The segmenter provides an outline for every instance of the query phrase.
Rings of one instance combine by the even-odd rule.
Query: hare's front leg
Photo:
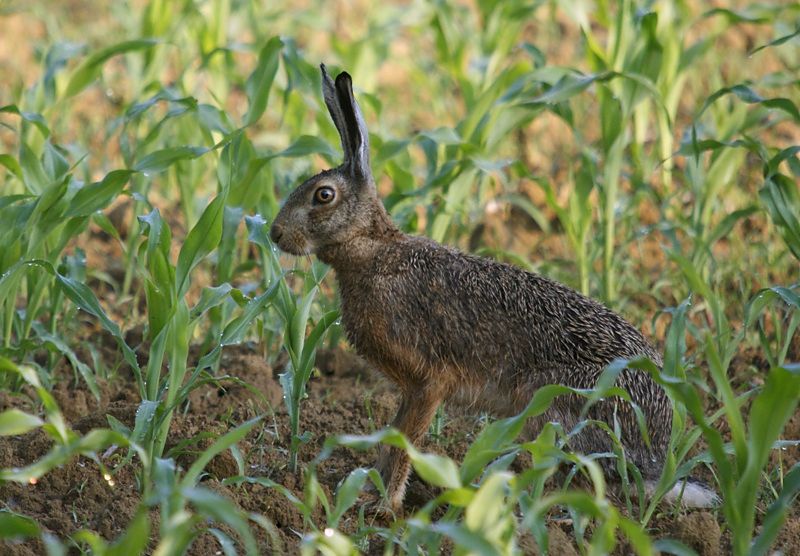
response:
[[[404,389],[400,406],[392,425],[403,433],[412,444],[417,444],[429,427],[437,408],[444,398],[443,389],[427,385]],[[376,466],[382,477],[386,486],[390,507],[394,511],[400,510],[405,493],[407,480],[410,472],[410,461],[405,451],[397,448],[386,446],[381,446],[380,455]]]

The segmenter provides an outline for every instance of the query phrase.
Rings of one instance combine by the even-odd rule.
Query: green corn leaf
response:
[[[239,344],[243,341],[253,321],[261,315],[266,307],[272,301],[279,290],[282,280],[276,280],[267,291],[247,302],[241,315],[229,322],[225,327],[217,345],[200,359],[192,377],[206,368],[211,367],[220,355],[224,346]],[[231,296],[239,290],[231,290]]]
[[[207,255],[218,246],[222,237],[225,195],[221,194],[216,197],[206,208],[197,223],[188,234],[179,253],[175,274],[177,297],[182,298],[186,293],[190,285],[189,276],[192,269]]]
[[[302,513],[307,514],[311,512],[311,508],[306,505],[304,501],[299,498],[290,490],[284,486],[265,477],[243,477],[228,477],[221,482],[225,485],[235,485],[244,483],[251,484],[255,484],[276,490],[282,494],[296,509]]]
[[[789,513],[792,502],[800,491],[800,463],[796,463],[786,475],[783,480],[783,487],[778,497],[769,507],[763,519],[761,530],[751,546],[750,552],[751,556],[760,556],[768,553]]]
[[[101,396],[94,373],[86,364],[82,362],[68,344],[59,337],[48,333],[40,323],[34,322],[33,328],[40,339],[68,359],[72,367],[80,373],[90,391],[99,402]]]
[[[44,421],[37,416],[29,414],[17,409],[10,409],[0,413],[0,436],[11,436],[24,434],[44,424]]]
[[[461,548],[465,554],[474,554],[482,556],[496,556],[500,553],[497,548],[485,538],[482,534],[472,531],[462,524],[453,523],[442,520],[429,526],[430,530],[441,534],[452,539],[455,546]]]
[[[200,298],[195,306],[190,310],[190,320],[194,321],[203,315],[210,309],[219,305],[229,298],[233,287],[228,283],[224,283],[218,286],[203,288]]]
[[[161,533],[160,542],[152,553],[158,555],[186,554],[191,544],[197,536],[200,525],[205,521],[202,516],[197,514],[186,511],[182,511],[172,513],[169,519],[161,523]]]
[[[743,148],[756,154],[760,154],[761,146],[757,143],[749,139],[738,139],[730,141],[721,141],[714,139],[706,139],[698,140],[696,136],[696,129],[692,127],[692,133],[687,134],[684,138],[679,149],[673,155],[681,155],[698,157],[701,153],[709,151],[714,152],[730,148]]]
[[[447,127],[440,127],[435,129],[421,132],[418,134],[418,138],[425,138],[437,145],[461,145],[464,141],[464,140],[455,129]]]
[[[266,249],[272,249],[272,245],[267,235],[267,222],[261,214],[257,214],[252,216],[245,216],[245,221],[248,232],[248,241]]]
[[[263,417],[257,417],[242,424],[225,434],[204,451],[200,455],[183,477],[181,484],[183,488],[191,488],[197,481],[204,468],[216,455],[230,447],[244,438],[247,434]]]
[[[508,533],[509,526],[513,523],[513,514],[506,499],[509,493],[509,484],[513,475],[507,472],[494,473],[486,479],[475,494],[465,511],[464,523],[470,530],[482,532],[485,537],[497,546],[502,538]]]
[[[318,291],[318,287],[314,286],[308,293],[304,295],[292,314],[291,319],[287,324],[287,337],[292,356],[299,362],[302,356],[305,340],[305,334],[312,303]]]
[[[498,201],[503,201],[511,204],[524,211],[539,227],[545,233],[549,233],[551,228],[550,222],[544,212],[531,201],[530,198],[522,194],[509,193],[498,197]]]
[[[600,108],[602,139],[603,146],[605,151],[609,152],[622,132],[625,121],[623,114],[622,103],[613,94],[607,86],[603,85],[598,87],[598,96],[600,100]]]
[[[787,162],[790,166],[795,176],[799,174],[797,167],[800,163],[797,158],[800,153],[800,145],[793,145],[795,146],[788,147],[780,151],[768,160],[765,166],[764,175],[768,178],[777,174],[780,166],[783,162]],[[766,156],[762,156],[762,158],[766,158]]]
[[[79,93],[98,78],[106,61],[115,56],[122,54],[143,50],[147,50],[158,44],[158,41],[151,39],[135,39],[137,40],[124,41],[102,49],[88,56],[72,73],[62,96],[63,99],[67,99]]]
[[[32,519],[28,517],[14,513],[8,510],[0,510],[0,539],[6,540],[30,538],[39,536],[41,531],[37,523]]]
[[[488,464],[502,454],[509,450],[513,442],[519,435],[524,427],[526,420],[525,416],[516,416],[493,422],[483,429],[476,439],[471,443],[463,459],[460,469],[460,476],[463,483],[467,484],[475,480],[483,471]]]
[[[143,399],[152,400],[158,400],[160,396],[162,368],[165,356],[167,356],[167,345],[173,323],[168,321],[154,337],[151,330],[151,340],[150,351],[145,372],[145,380],[143,386],[144,389],[140,390]],[[164,417],[163,412],[159,416]]]
[[[182,488],[182,494],[197,510],[201,515],[206,516],[221,523],[225,523],[234,529],[243,541],[247,554],[257,556],[259,553],[256,541],[250,529],[243,511],[236,505],[228,499],[207,489],[198,487]]]
[[[622,517],[619,522],[619,528],[624,533],[631,545],[638,555],[643,556],[650,556],[656,554],[653,547],[651,540],[640,524],[630,519]]]
[[[169,497],[177,490],[178,486],[176,480],[176,468],[174,460],[166,458],[155,458],[153,464],[151,478],[153,482],[154,490],[154,496],[161,504],[169,504]]]
[[[328,519],[329,526],[335,528],[337,527],[341,518],[347,510],[351,508],[356,501],[369,475],[369,469],[358,468],[352,471],[341,485],[337,488],[335,505],[331,515]]]
[[[196,106],[198,122],[208,131],[216,131],[224,135],[228,135],[233,131],[233,127],[227,113],[212,105],[201,103]]]
[[[294,143],[284,150],[273,155],[269,158],[280,157],[289,158],[306,156],[310,154],[323,154],[330,158],[334,158],[338,156],[337,152],[327,141],[315,136],[301,135]]]
[[[708,237],[707,242],[708,245],[712,245],[722,238],[728,236],[737,222],[753,214],[759,210],[754,205],[746,208],[737,210],[729,214],[718,224],[717,224],[712,232]]]
[[[23,177],[23,181],[29,192],[35,195],[40,195],[47,189],[50,182],[39,159],[36,156],[32,149],[24,141],[20,143],[19,166]]]
[[[221,531],[215,528],[208,529],[208,531],[215,537],[220,544],[221,549],[224,556],[237,556],[236,546],[232,538],[227,535]]]
[[[112,415],[106,414],[106,419],[111,430],[120,434],[127,437],[131,437],[132,433],[131,429],[126,425]]]
[[[145,250],[148,271],[149,275],[145,281],[145,289],[148,311],[148,337],[152,340],[158,337],[170,321],[176,307],[177,297],[175,282],[175,270],[170,261],[171,235],[169,227],[164,225],[158,209],[154,209],[150,213],[138,217],[139,222],[143,223],[142,232],[146,234],[148,239],[142,246]]]
[[[750,301],[745,308],[745,326],[750,327],[761,314],[768,305],[779,300],[800,311],[800,296],[791,289],[779,286],[761,289]]]
[[[137,512],[124,532],[114,543],[110,545],[104,553],[105,556],[121,556],[138,555],[144,553],[149,541],[150,524],[147,510],[143,508],[137,511]]]
[[[47,139],[44,144],[42,156],[42,163],[46,173],[51,181],[57,181],[63,179],[71,167],[69,163],[59,149]]]
[[[217,278],[220,280],[228,280],[233,276],[236,256],[237,252],[238,229],[243,217],[244,209],[239,206],[233,206],[226,204],[223,209],[223,219],[221,239],[218,248],[218,252],[216,265],[217,271]]]
[[[21,119],[34,125],[41,133],[44,138],[48,138],[50,135],[50,131],[42,115],[37,113],[22,111],[15,105],[6,105],[1,107],[0,108],[0,113],[7,113],[16,115],[21,117]]]
[[[212,150],[206,147],[188,146],[182,146],[178,147],[170,147],[153,152],[143,157],[133,166],[132,170],[149,175],[155,174],[165,170],[179,161],[195,159]]]
[[[330,437],[326,440],[324,448],[318,456],[318,460],[327,459],[336,447],[346,447],[361,451],[365,451],[382,443],[388,445],[405,449],[409,444],[405,437],[396,429],[390,428],[386,428],[367,435],[339,435]]]
[[[93,213],[91,216],[92,223],[96,224],[100,229],[118,242],[121,246],[124,245],[121,237],[118,231],[107,215],[99,211]]]
[[[57,281],[67,297],[83,310],[99,319],[102,326],[114,337],[123,353],[124,359],[132,368],[138,378],[140,369],[136,355],[125,341],[119,326],[110,319],[100,305],[95,295],[88,286],[65,276],[58,274],[50,265],[50,270],[55,276]]]
[[[781,174],[776,174],[766,179],[764,186],[759,192],[759,196],[782,237],[794,256],[800,261],[800,216],[800,195],[796,182]]]
[[[569,388],[558,385],[548,385],[538,390],[524,411],[516,416],[496,421],[485,428],[472,443],[464,456],[460,471],[461,481],[465,484],[472,482],[482,473],[487,465],[500,455],[507,451],[524,427],[527,419],[544,413],[550,406],[557,396],[573,392]]]
[[[249,301],[241,315],[226,325],[220,340],[220,345],[225,346],[238,344],[242,341],[253,320],[259,316],[273,299],[278,291],[281,280],[276,280],[265,292],[254,298]]]
[[[337,321],[340,315],[339,310],[333,310],[325,314],[317,323],[305,340],[302,355],[300,361],[300,365],[306,374],[310,374],[311,367],[313,366],[313,358],[325,332]]]
[[[244,125],[248,126],[257,121],[266,109],[270,92],[278,67],[279,58],[283,43],[279,37],[272,37],[260,51],[256,68],[248,78],[245,87],[249,102],[249,107],[244,119]]]
[[[145,294],[148,310],[147,314],[148,324],[148,338],[152,340],[160,335],[169,322],[174,310],[174,300],[171,294],[171,288],[160,288],[153,280],[147,279],[145,282]],[[167,273],[168,269],[160,255],[157,253],[151,261],[151,267],[155,269],[161,269],[162,272]]]
[[[132,173],[132,170],[115,170],[106,175],[101,181],[93,183],[80,189],[71,200],[65,214],[66,217],[82,216],[87,216],[97,211],[107,207],[110,202],[118,196],[128,182]]]
[[[155,431],[156,423],[156,415],[160,405],[160,402],[152,400],[143,400],[139,405],[135,414],[134,427],[131,438],[131,442],[144,444],[144,440]]]
[[[406,448],[412,463],[413,468],[421,478],[432,485],[447,488],[459,488],[462,486],[458,468],[453,460],[447,457],[434,454],[422,453],[415,449],[412,445],[408,444]]]
[[[737,486],[737,501],[741,508],[754,507],[761,474],[775,443],[787,422],[794,414],[800,399],[800,375],[779,367],[772,370],[767,378],[763,389],[754,400],[750,413],[749,428],[751,432],[747,439],[746,465]]]
[[[788,98],[765,98],[760,95],[750,87],[744,84],[740,84],[720,89],[716,91],[706,99],[695,119],[698,119],[706,110],[710,106],[720,98],[727,95],[732,94],[744,102],[750,104],[759,104],[767,108],[781,110],[787,114],[796,121],[800,121],[800,111],[794,103]]]
[[[727,20],[728,24],[749,23],[759,24],[772,22],[774,17],[777,6],[771,7],[767,7],[767,5],[754,4],[740,10],[724,8],[714,8],[704,13],[702,17],[707,18],[714,16],[720,16]]]
[[[63,210],[65,206],[64,198],[68,191],[72,179],[69,175],[59,181],[49,182],[35,203],[33,211],[27,223],[28,228],[33,230],[32,238],[28,246],[28,253],[37,253],[48,238],[50,233],[63,222]]]
[[[0,355],[0,371],[8,372],[17,374],[26,382],[35,388],[40,389],[43,387],[36,371],[33,367],[26,365],[17,366],[14,362]]]
[[[550,104],[555,104],[566,101],[588,89],[593,83],[607,81],[613,78],[616,74],[613,72],[603,72],[585,75],[577,74],[565,74],[551,87],[545,92],[531,99],[522,102],[523,105]]]
[[[283,399],[287,409],[290,419],[294,416],[298,414],[298,410],[299,396],[295,387],[295,377],[296,373],[290,357],[285,366],[284,371],[278,375],[279,383],[283,392]]]
[[[658,539],[653,542],[653,549],[665,554],[671,554],[677,556],[697,556],[696,552],[677,540],[669,539]]]
[[[126,437],[107,429],[97,429],[91,431],[83,437],[73,440],[66,444],[56,446],[42,458],[35,462],[22,468],[4,469],[0,470],[0,481],[10,481],[22,483],[29,483],[38,479],[51,470],[66,463],[76,455],[89,455],[114,445],[126,447],[130,445]]]
[[[794,32],[782,36],[768,43],[755,48],[748,53],[748,56],[751,56],[760,51],[768,48],[781,45],[800,35],[800,25]]]
[[[169,229],[166,228],[167,241],[162,241],[161,234],[163,225],[159,210],[155,208],[148,213],[137,217],[138,221],[144,225],[144,232],[146,232],[148,238],[146,255],[150,257],[155,250],[168,250],[169,246]]]
[[[691,297],[687,297],[677,308],[668,311],[672,316],[665,343],[663,370],[666,375],[677,378],[685,379],[685,372],[683,366],[683,358],[686,351],[685,326],[687,312],[691,304]]]
[[[74,541],[78,543],[86,544],[93,554],[101,554],[105,555],[109,544],[95,532],[84,529],[77,531],[74,535]]]
[[[323,532],[314,532],[304,536],[301,545],[301,556],[310,556],[318,554],[325,556],[355,556],[359,554],[350,538],[337,530],[328,528]]]
[[[381,167],[389,160],[403,153],[407,152],[407,148],[410,143],[410,140],[398,140],[392,139],[381,143],[380,145],[376,145],[377,149],[373,165],[376,167]]]
[[[705,344],[705,352],[709,367],[709,370],[719,395],[723,402],[726,416],[730,427],[732,440],[736,452],[739,471],[742,472],[747,453],[746,440],[746,432],[743,419],[727,374],[728,370],[723,363],[716,345],[712,340],[710,332],[708,332]]]
[[[262,170],[272,159],[275,155],[259,157],[245,133],[239,132],[232,135],[232,139],[223,149],[220,156],[217,171],[219,182],[228,188],[228,204],[236,207],[240,207],[246,211],[253,209],[265,193],[264,189],[267,185],[264,181],[269,179]]]
[[[24,180],[22,169],[19,163],[13,156],[6,154],[0,154],[0,165],[5,167],[14,175],[20,180]]]
[[[41,538],[46,551],[47,556],[67,556],[67,549],[61,541],[52,534],[48,532],[43,532]]]

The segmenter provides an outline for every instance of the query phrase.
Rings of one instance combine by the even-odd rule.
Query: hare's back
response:
[[[615,358],[646,355],[660,362],[658,355],[638,330],[605,306],[553,280],[511,265],[462,253],[424,238],[410,237],[379,258],[373,270],[370,287],[361,292],[374,319],[379,314],[389,336],[418,349],[425,359],[447,359],[458,365],[480,361],[489,366],[521,365],[547,368],[569,366],[604,366]]]

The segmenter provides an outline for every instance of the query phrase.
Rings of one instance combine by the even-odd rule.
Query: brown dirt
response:
[[[789,518],[779,534],[778,538],[773,548],[776,552],[788,555],[800,555],[800,518]]]
[[[256,392],[236,383],[204,386],[191,394],[187,411],[175,416],[166,450],[184,471],[215,438],[254,415],[267,415],[260,425],[239,446],[245,457],[246,475],[267,478],[285,486],[298,497],[303,497],[303,478],[287,470],[288,421],[275,372],[251,345],[228,349],[223,356],[221,371],[251,384]],[[114,473],[111,487],[94,461],[82,457],[50,472],[33,485],[7,484],[0,486],[0,496],[7,508],[34,518],[43,528],[63,538],[84,527],[111,541],[125,530],[140,501],[135,465],[120,466]],[[367,368],[359,358],[343,350],[321,350],[317,361],[320,373],[309,384],[309,395],[302,408],[302,425],[313,437],[301,450],[300,459],[307,466],[320,450],[325,439],[332,434],[360,434],[372,432],[390,419],[397,404],[391,386]],[[73,384],[66,365],[52,392],[72,428],[82,434],[94,428],[107,427],[107,414],[132,428],[138,399],[133,382],[120,376],[114,381],[101,383],[101,399],[96,401],[82,383]],[[279,491],[259,485],[223,486],[222,480],[239,474],[236,462],[228,451],[211,460],[202,485],[235,501],[241,508],[267,516],[277,528],[283,551],[295,552],[299,549],[296,532],[306,530],[302,516]],[[720,531],[719,516],[705,511],[674,516],[658,515],[652,524],[654,537],[675,537],[705,556],[725,553],[728,540]],[[41,458],[53,444],[41,430],[22,436],[10,437],[0,445],[0,467],[19,467]],[[322,489],[330,498],[340,480],[358,466],[370,466],[376,454],[339,449],[317,469]],[[439,445],[429,438],[422,448],[460,458],[479,425],[473,418],[449,418]],[[550,524],[550,554],[577,554],[569,526]],[[405,510],[410,513],[434,497],[436,492],[415,477],[411,482]],[[792,516],[775,546],[788,554],[799,554],[797,542],[800,518]],[[220,545],[207,533],[194,541],[189,554],[216,554]],[[2,545],[3,554],[38,554],[43,548],[39,541]],[[0,410],[12,407],[36,410],[29,398],[1,393]],[[101,455],[102,462],[111,469],[125,456],[121,451]],[[351,511],[339,526],[345,531],[356,531],[358,517]],[[523,534],[518,543],[526,553],[538,553],[532,538]],[[271,545],[268,534],[258,531],[263,549]],[[311,518],[324,525],[324,515],[319,507]],[[159,515],[153,510],[150,515],[153,528],[157,528]],[[624,543],[617,550],[626,551]]]
[[[676,537],[702,556],[718,556],[721,552],[721,546],[722,534],[718,523],[715,516],[708,512],[704,511],[682,516],[679,516],[676,522]]]

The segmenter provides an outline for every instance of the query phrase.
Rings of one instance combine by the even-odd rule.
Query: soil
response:
[[[223,356],[221,371],[253,386],[255,391],[240,384],[205,385],[192,393],[186,411],[174,416],[166,451],[184,471],[192,464],[195,454],[209,446],[215,438],[244,421],[260,414],[266,418],[238,445],[244,457],[247,476],[267,478],[282,485],[302,499],[304,478],[287,470],[288,421],[277,376],[279,369],[271,369],[254,344],[229,348]],[[113,485],[103,477],[103,472],[93,460],[81,456],[43,476],[35,485],[10,483],[0,486],[0,497],[9,509],[34,518],[44,529],[63,539],[80,529],[90,529],[109,541],[119,536],[129,524],[140,502],[135,463],[113,468],[123,455],[110,450],[99,457],[113,473]],[[392,386],[349,351],[320,349],[317,360],[319,373],[309,383],[309,394],[302,407],[302,429],[311,433],[311,439],[299,452],[303,468],[319,453],[326,438],[335,434],[363,434],[372,432],[390,420],[398,404]],[[303,516],[279,490],[255,484],[225,485],[222,480],[239,474],[237,462],[228,450],[211,460],[201,485],[232,500],[243,509],[265,515],[275,525],[278,546],[266,531],[257,531],[263,551],[276,548],[281,553],[298,553]],[[70,426],[81,435],[95,428],[108,427],[108,414],[132,428],[139,400],[134,381],[122,371],[115,379],[101,383],[101,399],[96,400],[82,382],[75,382],[66,364],[52,392]],[[668,508],[651,522],[654,538],[670,537],[680,540],[703,556],[728,553],[728,540],[719,525],[722,516],[702,510],[673,516]],[[370,466],[376,456],[374,451],[358,452],[340,447],[317,467],[322,490],[331,498],[340,480],[358,466]],[[42,457],[53,445],[42,430],[6,439],[0,446],[0,468],[24,466]],[[467,417],[448,418],[438,442],[429,437],[420,448],[460,458],[481,425],[479,420]],[[557,519],[549,525],[551,554],[578,554],[569,524]],[[775,547],[785,554],[800,554],[800,515],[795,507]],[[437,494],[417,477],[412,477],[404,510],[408,515]],[[3,555],[43,554],[40,540],[0,544]],[[188,553],[194,555],[219,554],[220,546],[211,534],[203,534],[194,541]],[[25,392],[17,396],[0,392],[0,410],[15,407],[36,411]],[[356,531],[358,514],[351,510],[339,525],[343,531]],[[519,546],[527,553],[539,553],[531,536],[520,537]],[[318,507],[311,518],[324,527],[324,513]],[[157,530],[159,517],[156,511],[150,511],[151,529]],[[365,552],[378,554],[381,548],[374,539]],[[795,418],[785,436],[799,436]]]

